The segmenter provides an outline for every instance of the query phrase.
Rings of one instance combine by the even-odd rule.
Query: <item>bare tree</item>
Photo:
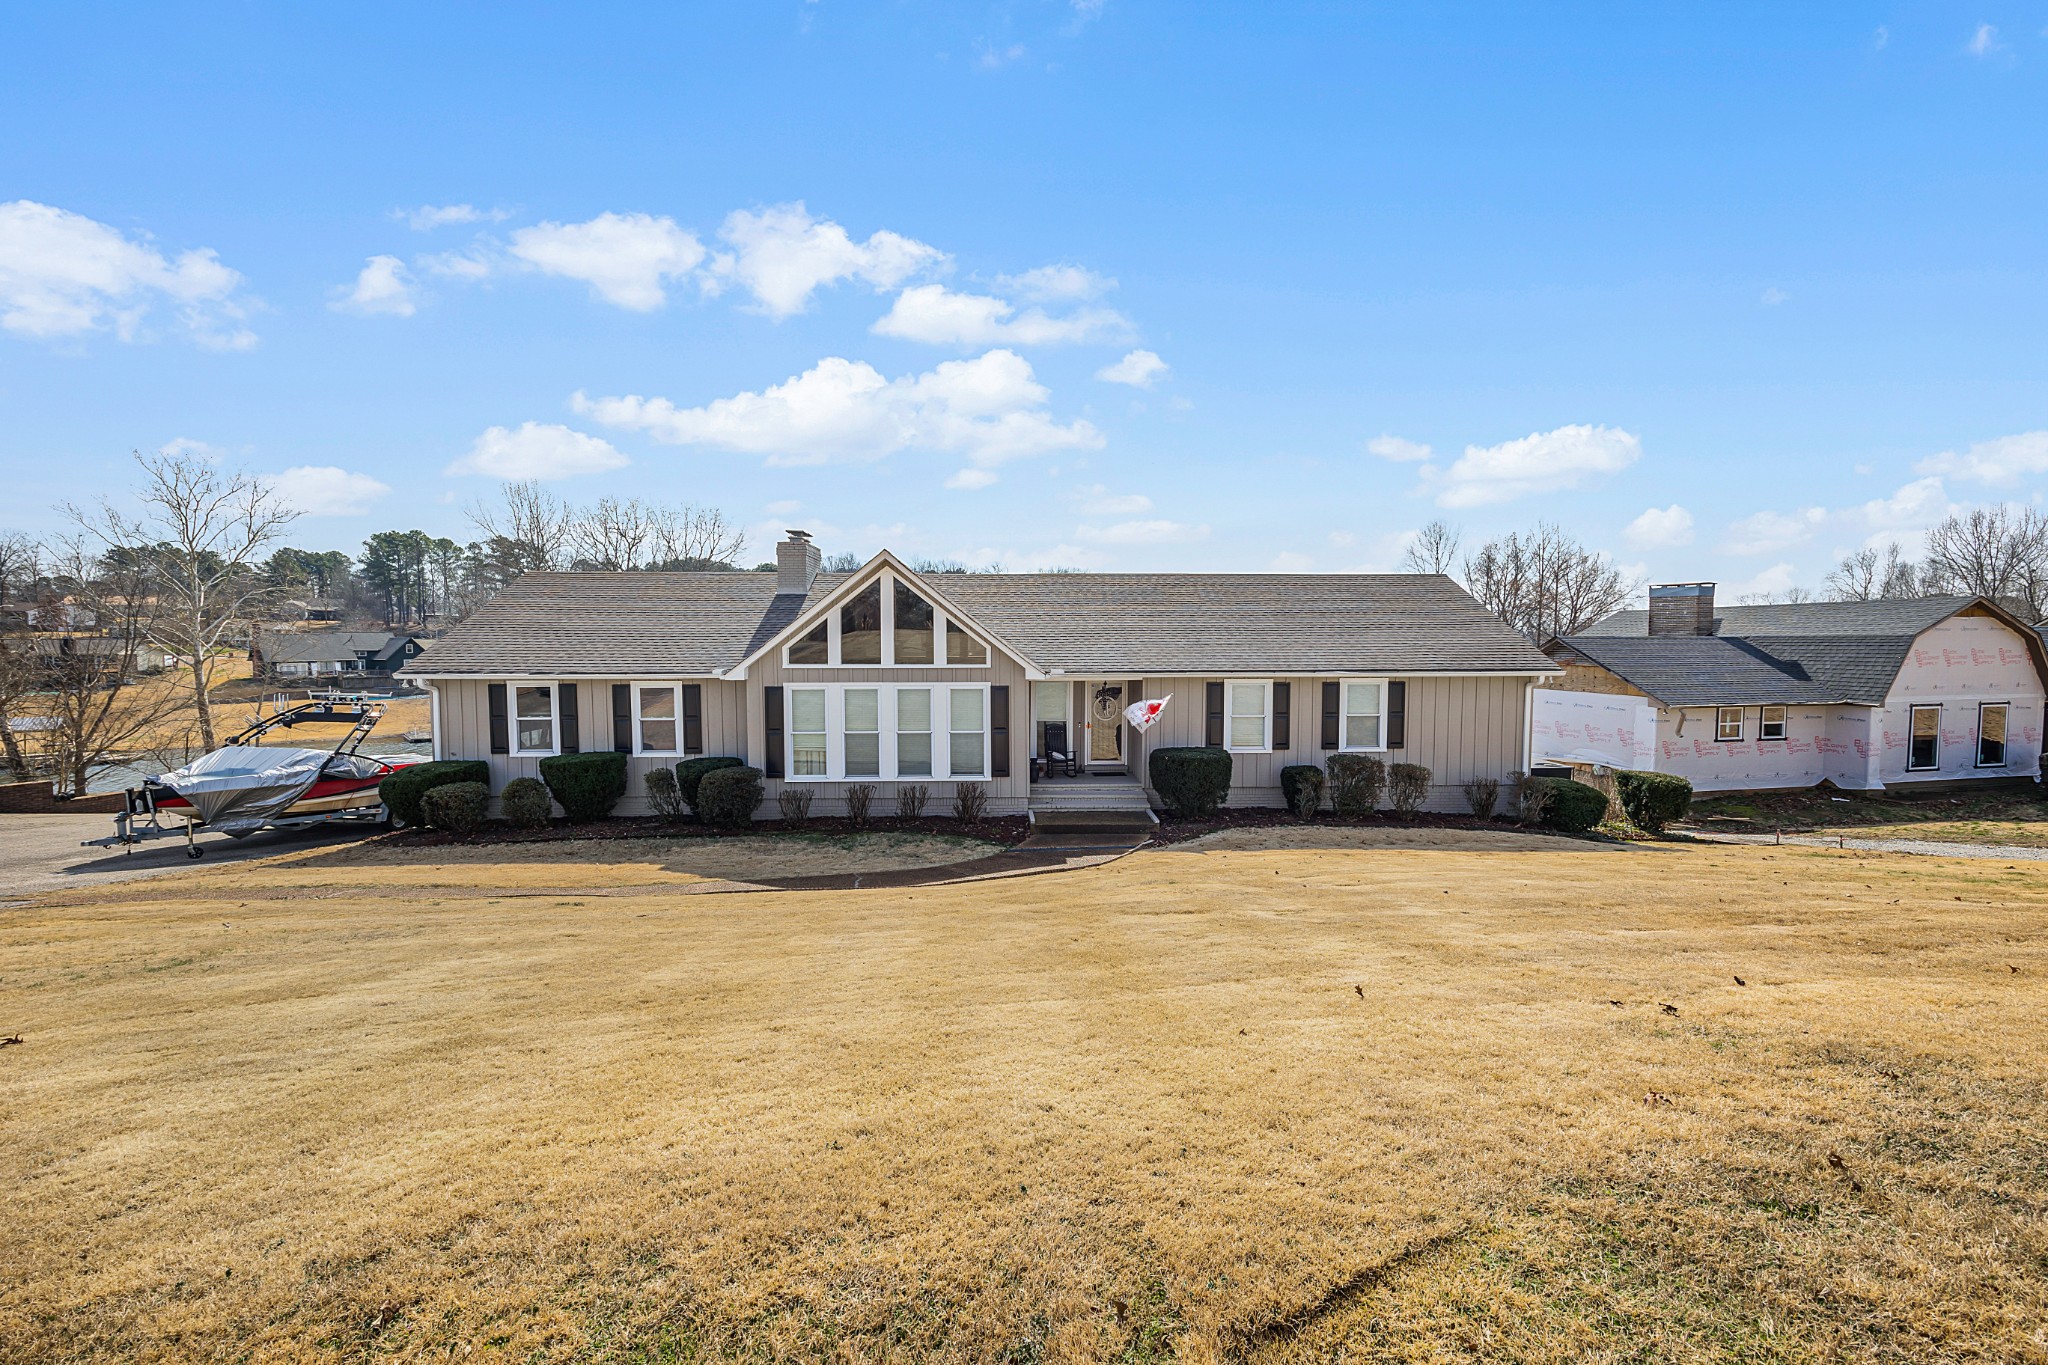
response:
[[[1923,577],[1929,591],[1974,594],[1994,598],[2032,621],[2040,621],[2048,611],[2048,517],[2035,509],[2005,505],[1950,516],[1928,532]]]
[[[1875,547],[1866,547],[1846,555],[1828,575],[1825,586],[1827,601],[1865,601],[1902,599],[1922,596],[1919,567],[1904,557],[1898,544],[1894,542],[1887,545],[1882,555]]]
[[[115,567],[133,559],[150,609],[145,612],[150,641],[188,665],[201,742],[210,750],[217,745],[210,696],[219,663],[214,654],[238,627],[245,627],[277,593],[257,567],[260,555],[298,515],[266,483],[244,472],[223,469],[194,454],[164,451],[135,457],[144,477],[137,496],[145,511],[133,518],[104,500],[90,513],[67,503],[64,510],[85,533],[100,544],[102,558]]]
[[[1554,524],[1541,523],[1533,530],[1492,540],[1464,561],[1463,576],[1476,600],[1535,641],[1575,633],[1612,612],[1629,597],[1635,587],[1603,557],[1585,547]]]
[[[651,567],[670,569],[723,569],[735,567],[747,547],[744,532],[728,521],[723,512],[717,509],[685,504],[677,508],[658,508]]]
[[[1424,526],[1409,544],[1403,556],[1403,568],[1409,572],[1421,574],[1449,574],[1453,572],[1461,542],[1461,532],[1440,518]]]
[[[466,516],[488,542],[506,542],[512,555],[528,570],[560,569],[568,560],[575,512],[569,505],[545,489],[536,479],[501,484],[499,506],[489,506],[480,500],[472,504]]]
[[[59,791],[82,795],[94,770],[110,758],[147,745],[163,723],[183,710],[177,688],[143,683],[143,657],[153,643],[153,566],[139,556],[104,556],[82,535],[50,547],[51,569],[81,609],[67,616],[60,630],[36,633],[31,640],[40,711],[54,724],[53,747]],[[90,629],[77,624],[90,616]]]
[[[34,689],[34,671],[28,611],[40,573],[40,547],[26,535],[11,533],[0,536],[0,752],[10,773],[19,776],[27,772],[28,762],[10,722],[16,713],[16,704]]]

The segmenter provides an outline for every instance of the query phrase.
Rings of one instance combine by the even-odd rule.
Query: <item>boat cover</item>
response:
[[[312,749],[229,746],[214,751],[177,770],[163,775],[158,781],[189,801],[210,831],[236,833],[254,830],[285,813],[329,768],[333,777],[373,776],[379,765],[373,759]]]

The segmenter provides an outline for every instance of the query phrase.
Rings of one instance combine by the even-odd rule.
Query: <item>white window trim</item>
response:
[[[1337,752],[1366,753],[1388,751],[1388,727],[1387,709],[1390,696],[1389,681],[1381,677],[1352,677],[1338,680],[1339,692],[1338,724],[1339,728],[1339,744]],[[1376,684],[1380,690],[1380,703],[1378,734],[1379,742],[1371,746],[1352,746],[1346,743],[1348,727],[1348,689],[1352,684]]]
[[[1944,707],[1939,703],[1917,703],[1908,706],[1907,744],[1906,753],[1907,764],[1905,772],[1938,772],[1941,768],[1943,741],[1941,732]],[[1926,765],[1914,765],[1913,760],[1913,747],[1915,736],[1913,732],[1913,717],[1919,710],[1934,710],[1937,716],[1934,736],[1934,762]]]
[[[1729,743],[1742,742],[1746,725],[1746,708],[1738,706],[1717,706],[1715,721],[1716,729],[1715,742],[1725,742]],[[1721,722],[1722,714],[1730,711],[1736,712],[1737,732],[1733,735],[1724,735],[1721,731]]]
[[[1273,685],[1271,679],[1225,678],[1224,682],[1225,692],[1224,725],[1225,750],[1234,753],[1270,753],[1273,727]],[[1262,742],[1255,746],[1240,746],[1231,741],[1237,714],[1232,709],[1235,688],[1253,684],[1262,690],[1263,721]]]
[[[986,634],[966,621],[953,619],[944,606],[920,586],[886,569],[854,591],[863,591],[871,583],[880,583],[883,609],[883,663],[841,663],[841,611],[854,592],[837,598],[822,614],[827,630],[828,663],[792,663],[789,652],[798,641],[794,638],[783,646],[781,656],[785,670],[824,669],[991,669],[994,665],[994,648]],[[900,581],[932,606],[935,663],[899,663],[895,661],[895,586]],[[982,663],[944,663],[948,623],[955,624],[981,646],[985,657]],[[812,621],[804,634],[815,628],[818,622]]]
[[[1789,738],[1790,706],[1759,706],[1758,742],[1783,742]],[[1774,735],[1765,734],[1765,730],[1768,723],[1765,713],[1773,708],[1783,713],[1780,719],[1781,733]]]
[[[2004,769],[2010,767],[2011,731],[2011,703],[1980,701],[1978,705],[1978,718],[1974,755],[1974,767],[1979,770],[1993,770]],[[2004,708],[2006,715],[2006,739],[2004,743],[2005,760],[1999,763],[1989,764],[1982,762],[1983,748],[1983,712],[1990,707]]]
[[[632,683],[633,731],[634,751],[636,755],[680,757],[684,753],[683,686],[680,682],[654,681]],[[642,691],[650,688],[671,689],[674,697],[673,723],[675,734],[675,747],[671,749],[654,749],[646,746],[643,735]]]
[[[793,723],[785,722],[783,781],[801,783],[824,782],[881,782],[992,781],[993,752],[991,683],[917,679],[898,681],[815,682],[790,684],[788,689],[825,692],[826,773],[817,774],[796,773]],[[848,689],[879,691],[878,710],[880,721],[880,775],[848,775],[845,770],[844,696]],[[898,775],[897,693],[906,690],[932,691],[931,725],[931,774]],[[979,690],[983,701],[982,750],[981,772],[954,776],[951,771],[951,690]]]
[[[560,682],[507,682],[511,756],[520,757],[537,757],[554,756],[561,753]],[[550,731],[554,745],[545,749],[529,749],[519,744],[520,732],[519,692],[522,688],[529,689],[543,686],[548,688],[550,707]]]

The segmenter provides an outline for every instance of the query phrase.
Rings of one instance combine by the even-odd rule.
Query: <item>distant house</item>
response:
[[[300,620],[322,622],[339,622],[345,613],[345,603],[339,599],[328,597],[315,597],[307,599],[287,599],[277,604],[276,612],[279,619]]]
[[[1532,716],[1535,752],[1541,758],[1675,773],[1703,791],[1788,789],[1829,782],[1844,789],[1869,791],[1966,780],[2033,779],[2039,768],[2048,685],[2048,653],[2039,634],[1991,599],[1969,596],[1715,608],[1713,583],[1652,586],[1649,609],[1618,612],[1577,635],[1550,640],[1544,650],[1565,672],[1538,688]]]
[[[692,755],[740,757],[766,774],[765,819],[786,787],[813,788],[819,814],[843,812],[849,786],[875,784],[889,802],[903,789],[934,783],[984,783],[992,813],[1148,808],[1148,755],[1159,747],[1208,746],[1231,755],[1231,805],[1281,806],[1281,770],[1352,752],[1431,768],[1430,809],[1462,809],[1461,783],[1526,768],[1530,686],[1557,666],[1443,575],[919,573],[885,550],[851,573],[821,572],[819,551],[802,532],[790,532],[770,572],[527,573],[404,671],[434,693],[436,757],[488,761],[494,785],[535,773],[543,756],[608,749],[630,755],[627,813],[644,812],[643,775]],[[1171,699],[1149,730],[1126,719],[1136,701]]]
[[[415,636],[385,632],[312,631],[296,633],[271,633],[263,635],[251,646],[251,659],[257,670],[281,677],[313,677],[351,675],[387,677],[423,652],[427,645]]]

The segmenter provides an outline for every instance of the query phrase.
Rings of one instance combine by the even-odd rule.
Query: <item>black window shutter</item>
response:
[[[684,753],[689,754],[701,754],[703,750],[701,684],[685,684],[682,688],[682,720]]]
[[[1208,681],[1206,685],[1206,746],[1220,748],[1225,746],[1225,714],[1224,710],[1225,684],[1221,681]]]
[[[633,751],[633,733],[630,684],[616,683],[611,687],[614,751],[629,754]]]
[[[1340,684],[1335,681],[1325,681],[1322,685],[1322,711],[1321,748],[1325,750],[1337,750],[1341,745],[1340,732],[1341,721],[1340,708]]]
[[[991,777],[1009,777],[1011,772],[1010,745],[1010,688],[1006,685],[993,685],[990,691],[990,709]]]
[[[488,687],[489,729],[490,752],[494,754],[506,754],[510,752],[507,685],[503,683],[490,683]]]
[[[1291,684],[1286,681],[1274,681],[1273,686],[1272,749],[1279,750],[1290,748],[1291,710]]]
[[[559,714],[561,733],[559,737],[558,751],[565,754],[580,753],[580,718],[578,706],[578,686],[572,682],[562,682],[557,684],[560,693]]]
[[[1405,697],[1406,685],[1404,681],[1393,681],[1388,684],[1387,726],[1387,747],[1394,749],[1405,747]]]
[[[763,690],[766,751],[763,756],[762,767],[765,777],[780,778],[784,776],[783,765],[784,689],[779,686],[766,686]]]

